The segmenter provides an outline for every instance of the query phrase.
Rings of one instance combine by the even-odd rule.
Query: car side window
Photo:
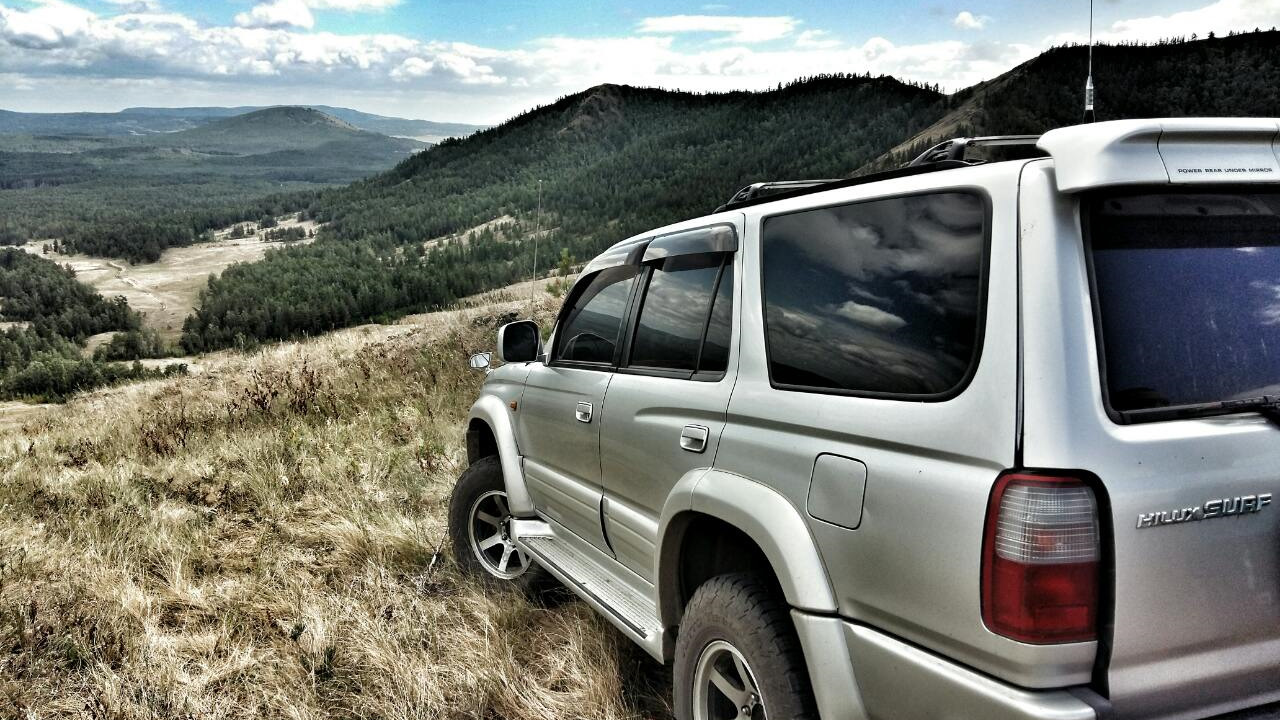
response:
[[[622,322],[630,297],[634,280],[639,271],[634,265],[604,269],[586,282],[570,301],[557,334],[553,361],[611,364],[619,341]]]
[[[723,253],[698,253],[700,254],[670,256],[650,265],[651,271],[643,299],[631,348],[630,366],[636,367],[687,371],[692,372],[697,369],[708,319],[711,314],[716,288],[727,255]]]
[[[922,400],[944,399],[965,386],[977,362],[982,321],[987,228],[986,201],[976,193],[952,191],[877,200],[768,217],[762,228],[763,293],[770,378],[775,386],[789,389]]]

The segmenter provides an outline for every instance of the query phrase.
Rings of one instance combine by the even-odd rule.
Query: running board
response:
[[[556,536],[567,532],[540,521],[518,520],[512,524],[512,534],[517,544],[530,553],[537,562],[656,659],[663,661],[663,634],[656,606],[646,593],[625,580],[606,565],[612,564],[622,568],[614,559],[589,546],[579,548],[573,540]]]

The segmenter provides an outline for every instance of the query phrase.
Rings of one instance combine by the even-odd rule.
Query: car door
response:
[[[722,430],[733,384],[733,317],[737,231],[732,225],[717,225],[653,239],[647,249],[622,358],[608,389],[601,439],[605,534],[617,559],[648,582],[653,582],[659,516],[672,487],[689,471],[711,466]]]
[[[524,471],[529,492],[538,514],[607,552],[601,525],[600,415],[618,351],[623,317],[629,304],[639,267],[624,266],[606,269],[581,279],[565,302],[547,361],[533,364],[516,414],[518,439],[524,458]]]

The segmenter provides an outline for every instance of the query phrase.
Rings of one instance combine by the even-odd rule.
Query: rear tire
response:
[[[766,585],[752,575],[743,573],[718,576],[701,585],[688,603],[676,643],[674,670],[674,699],[677,718],[681,720],[725,720],[738,717],[754,720],[808,720],[818,718],[805,662],[787,606]]]
[[[510,514],[506,490],[499,458],[494,455],[477,460],[459,478],[450,497],[448,516],[450,541],[456,564],[465,574],[495,585],[512,584],[534,596],[539,596],[559,586],[553,577],[524,551],[515,546],[509,535]]]

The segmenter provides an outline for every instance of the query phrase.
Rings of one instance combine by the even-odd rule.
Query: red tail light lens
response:
[[[989,503],[984,544],[982,576],[982,606],[984,623],[994,632],[1019,641],[1042,644],[1096,640],[1100,543],[1097,503],[1092,489],[1079,479],[1016,473],[1004,475],[998,480]]]

